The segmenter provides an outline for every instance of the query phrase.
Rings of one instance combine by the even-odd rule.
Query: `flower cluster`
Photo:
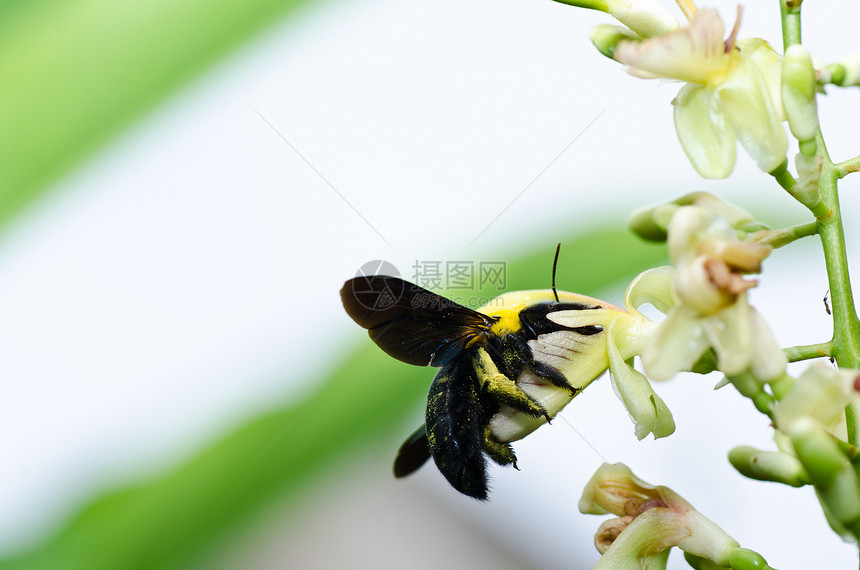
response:
[[[690,370],[709,347],[716,353],[718,368],[730,377],[748,370],[761,381],[768,381],[782,376],[787,360],[760,315],[747,301],[746,291],[757,284],[756,280],[745,278],[748,274],[760,272],[762,260],[770,253],[770,247],[752,240],[738,239],[738,233],[726,219],[707,209],[691,205],[678,208],[668,225],[668,250],[675,269],[674,291],[680,302],[669,312],[665,321],[642,354],[643,363],[650,378],[657,380],[667,379],[684,370]]]
[[[654,391],[649,380],[666,380],[683,371],[706,372],[720,370],[730,378],[752,379],[753,390],[763,393],[762,384],[781,379],[788,361],[761,316],[747,301],[747,291],[758,283],[748,275],[761,271],[761,263],[772,249],[761,236],[770,234],[750,214],[707,193],[696,192],[669,203],[634,214],[633,226],[652,239],[666,239],[673,266],[652,269],[642,273],[628,285],[624,298],[624,311],[560,311],[549,315],[550,320],[573,329],[587,322],[601,322],[607,330],[605,351],[613,389],[625,406],[635,425],[635,434],[640,440],[650,433],[659,438],[673,434],[675,426],[670,410]],[[652,322],[638,310],[648,303],[667,316],[663,322]],[[644,374],[633,367],[631,358],[641,356]],[[739,387],[747,396],[750,389]],[[756,402],[763,407],[770,404]]]
[[[746,446],[736,447],[729,455],[730,461],[739,472],[751,478],[797,486],[810,484],[814,486],[831,527],[844,537],[849,538],[860,530],[860,481],[851,461],[857,452],[844,442],[854,438],[848,436],[845,409],[860,410],[860,371],[848,369],[835,369],[822,363],[814,363],[796,379],[792,379],[790,388],[773,408],[778,451],[762,451]]]
[[[782,122],[788,113],[792,131],[804,141],[812,139],[817,131],[817,112],[814,108],[815,77],[810,78],[811,60],[806,52],[794,51],[784,68],[782,58],[761,38],[738,39],[742,12],[740,8],[733,28],[727,36],[723,21],[714,9],[697,10],[691,2],[687,11],[689,25],[679,28],[663,6],[653,1],[596,2],[570,1],[565,3],[606,11],[626,26],[600,25],[592,32],[591,39],[600,52],[625,65],[628,72],[642,78],[665,78],[686,82],[673,102],[675,126],[681,145],[695,169],[706,179],[726,178],[732,171],[736,160],[736,147],[738,142],[765,172],[773,172],[785,162],[788,142]],[[789,80],[782,85],[783,68]]]
[[[742,8],[729,30],[715,10],[697,8],[692,0],[676,0],[688,22],[681,26],[657,0],[557,0],[564,3],[607,12],[622,25],[601,24],[592,31],[591,40],[600,53],[621,64],[634,77],[684,82],[673,102],[674,124],[682,148],[696,171],[706,179],[726,178],[734,171],[738,143],[755,162],[813,214],[816,220],[772,232],[744,211],[700,191],[635,213],[630,225],[643,239],[666,242],[672,266],[645,271],[626,289],[624,316],[611,320],[605,348],[614,390],[631,414],[637,437],[669,435],[675,429],[671,414],[648,381],[666,380],[683,371],[719,372],[773,421],[777,450],[767,452],[743,445],[730,451],[729,460],[739,472],[751,478],[796,486],[813,485],[830,526],[844,537],[860,540],[860,428],[860,370],[835,368],[819,362],[795,378],[787,373],[788,354],[795,360],[831,355],[842,364],[857,365],[858,325],[847,275],[835,180],[860,169],[860,157],[833,164],[825,148],[819,127],[817,97],[827,85],[860,85],[860,56],[853,54],[821,67],[799,42],[800,0],[781,3],[785,54],[780,56],[763,38],[740,38]],[[593,477],[579,504],[583,513],[616,515],[599,528],[595,543],[603,556],[596,568],[664,568],[670,547],[680,546],[693,568],[767,568],[761,556],[738,547],[736,542],[669,488],[650,485],[636,478],[625,465],[603,465]],[[834,300],[835,335],[826,343],[781,349],[761,315],[749,304],[748,294],[772,249],[820,231]],[[796,177],[788,173],[788,137],[783,121],[797,142]],[[666,316],[662,322],[651,322],[639,310],[648,303]],[[643,373],[632,367],[632,356],[640,356]],[[558,323],[567,324],[565,313],[558,313]]]

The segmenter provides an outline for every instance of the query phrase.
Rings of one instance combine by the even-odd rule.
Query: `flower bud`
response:
[[[635,211],[628,222],[629,227],[642,238],[649,241],[661,242],[666,241],[668,224],[680,206],[696,206],[726,220],[734,228],[749,233],[768,229],[766,225],[754,219],[752,215],[746,211],[707,192],[701,191],[695,191],[682,196],[668,203],[644,207]]]
[[[856,533],[860,527],[860,489],[856,472],[846,456],[840,451],[832,437],[810,418],[801,418],[792,424],[789,435],[796,454],[810,476],[831,527],[843,536]]]
[[[633,32],[625,27],[607,24],[600,24],[592,29],[590,36],[590,40],[600,53],[609,58],[614,60],[615,49],[622,40],[638,40],[642,39]]]
[[[661,36],[680,29],[678,22],[666,8],[657,0],[608,0],[609,12],[612,16],[642,37]]]
[[[846,71],[845,66],[839,63],[832,63],[825,66],[821,67],[820,80],[823,84],[831,83],[839,86],[843,85],[845,81]]]
[[[672,14],[657,0],[555,0],[559,2],[578,7],[602,11],[608,13],[643,38],[667,34],[678,29],[679,24]]]
[[[836,63],[839,67],[834,70],[833,76],[833,82],[838,85],[843,86],[860,86],[860,52],[856,52],[845,56]]]
[[[794,44],[787,49],[784,56],[782,66],[782,101],[791,132],[800,142],[812,140],[818,131],[818,113],[815,95],[816,89],[816,75],[811,56],[802,45]]]
[[[730,451],[728,457],[730,462],[737,471],[748,478],[764,481],[778,482],[795,487],[800,487],[809,483],[809,478],[797,458],[787,453],[776,451],[763,451],[747,446],[737,446]]]
[[[803,418],[812,419],[829,432],[841,438],[847,438],[844,410],[857,397],[852,385],[859,371],[850,369],[834,369],[821,362],[810,365],[794,382],[788,392],[774,409],[774,419],[778,428],[784,432],[790,433],[793,424]]]

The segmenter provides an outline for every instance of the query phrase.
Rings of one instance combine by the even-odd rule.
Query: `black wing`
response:
[[[394,474],[396,478],[404,477],[412,473],[421,467],[431,456],[428,439],[424,424],[419,429],[414,432],[401,446],[395,459],[394,466]]]
[[[473,340],[488,335],[494,319],[399,278],[387,276],[356,277],[346,282],[341,291],[341,297],[345,310],[354,321],[369,331],[370,338],[389,355],[406,363],[423,366],[442,366],[450,362]]]

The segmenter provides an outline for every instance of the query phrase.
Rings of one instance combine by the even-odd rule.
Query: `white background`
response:
[[[573,228],[591,228],[603,218],[621,219],[637,206],[701,189],[720,192],[767,219],[807,219],[741,151],[735,174],[725,182],[703,182],[688,165],[674,135],[670,104],[678,85],[633,79],[591,47],[587,31],[611,18],[544,0],[395,1],[324,2],[263,35],[173,98],[71,175],[0,237],[0,549],[8,550],[55,525],[99,489],[167,469],[245,418],[306,392],[331,370],[331,363],[369,340],[342,312],[336,292],[364,261],[383,258],[404,269],[418,259],[454,259],[548,247]],[[597,557],[590,540],[601,519],[580,515],[575,507],[582,487],[602,460],[627,462],[645,480],[673,487],[741,542],[781,568],[856,566],[856,549],[838,540],[826,525],[810,489],[795,490],[741,479],[724,460],[728,449],[741,443],[770,448],[768,423],[730,388],[713,393],[714,378],[689,377],[656,386],[676,417],[677,434],[664,440],[636,442],[630,422],[604,379],[585,392],[564,414],[596,451],[561,421],[516,445],[522,471],[493,469],[493,502],[480,506],[453,493],[429,466],[407,481],[390,481],[390,457],[374,457],[307,504],[302,525],[283,519],[230,564],[278,567],[278,556],[266,558],[267,544],[291,545],[293,556],[315,551],[308,566],[334,565],[307,538],[353,508],[393,521],[378,538],[380,552],[412,544],[392,533],[424,516],[408,507],[410,494],[442,513],[438,528],[461,523],[478,534],[456,547],[508,551],[535,568],[589,568]],[[815,238],[769,258],[761,287],[752,295],[783,345],[822,342],[831,334],[821,300],[827,288]],[[853,2],[808,1],[803,39],[823,62],[858,48],[854,29],[860,10]],[[858,94],[833,90],[821,100],[823,128],[835,161],[860,153],[852,134]],[[777,1],[747,5],[740,37],[761,36],[780,48]],[[850,178],[843,183],[850,255],[855,253],[858,183]],[[349,505],[358,494],[336,486],[375,489],[376,507]],[[384,568],[386,558],[352,557],[352,567]],[[734,19],[734,3],[717,3],[729,27]],[[413,426],[406,426],[392,436],[392,451]],[[618,304],[620,291],[609,291],[606,299]]]

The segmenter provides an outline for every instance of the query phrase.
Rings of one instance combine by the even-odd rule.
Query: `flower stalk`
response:
[[[860,367],[860,321],[857,316],[849,275],[844,233],[839,204],[837,184],[838,172],[827,154],[823,141],[819,141],[819,146],[824,152],[822,170],[819,185],[822,201],[830,211],[830,215],[817,221],[819,228],[826,265],[831,296],[831,302],[834,325],[834,334],[831,354],[840,366],[852,368]]]
[[[834,167],[837,173],[838,178],[841,178],[851,173],[860,171],[860,155],[851,159],[835,164]]]
[[[781,0],[780,4],[783,41],[783,47],[785,51],[792,45],[801,44],[801,3],[793,0]]]
[[[796,346],[783,349],[789,362],[796,362],[816,358],[831,356],[832,341],[822,343]]]

